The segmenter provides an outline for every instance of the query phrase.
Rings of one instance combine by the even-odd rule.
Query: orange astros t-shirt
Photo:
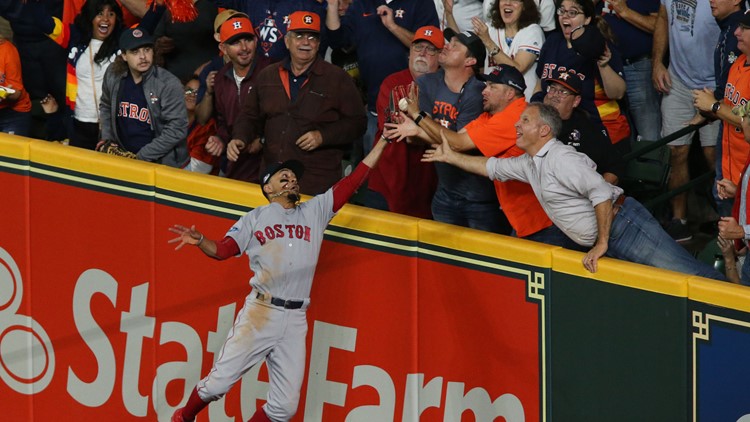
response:
[[[502,112],[491,115],[486,112],[468,124],[464,128],[471,139],[485,157],[509,158],[521,155],[525,152],[516,146],[516,133],[515,124],[526,107],[525,97],[517,99],[507,106]],[[501,206],[507,218],[519,237],[525,237],[552,225],[552,223],[539,203],[530,185],[524,182],[516,181],[494,181],[495,190]]]
[[[741,128],[725,122],[723,126],[722,147],[722,176],[739,185],[741,173],[750,152],[750,145],[746,142]],[[736,60],[729,70],[724,96],[724,107],[732,107],[745,104],[750,98],[750,66],[746,65],[747,56],[743,53]]]

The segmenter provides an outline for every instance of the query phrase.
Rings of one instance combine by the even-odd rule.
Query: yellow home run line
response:
[[[52,176],[56,178],[72,181],[87,185],[96,186],[119,191],[126,192],[148,197],[154,196],[154,191],[128,187],[106,182],[98,181],[82,177],[67,174],[54,171],[46,170],[34,167],[31,167],[31,172]]]
[[[5,162],[0,161],[0,167],[6,167],[19,170],[28,170],[30,169],[30,165],[26,164],[25,165],[21,164],[16,164]]]
[[[416,246],[403,245],[386,241],[373,239],[356,235],[340,232],[330,229],[326,229],[325,233],[332,236],[351,240],[356,241],[360,243],[365,243],[409,252],[416,252],[419,248]]]
[[[366,237],[339,232],[329,229],[325,233],[332,236],[351,240],[363,243],[399,250],[429,255],[446,259],[453,261],[461,262],[487,268],[497,269],[526,276],[528,277],[530,272],[527,270],[505,266],[505,265],[490,263],[471,258],[467,258],[443,252],[436,251],[416,246],[403,245],[385,241],[372,239]]]
[[[191,206],[197,208],[215,211],[237,216],[245,215],[246,211],[239,210],[213,205],[205,204],[205,203],[172,196],[165,194],[160,193],[156,193],[155,198],[167,200],[171,202],[178,203]]]

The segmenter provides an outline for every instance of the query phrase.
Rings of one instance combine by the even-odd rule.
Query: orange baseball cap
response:
[[[238,17],[244,17],[249,19],[249,16],[247,14],[231,9],[226,9],[218,13],[214,21],[214,32],[219,33],[222,24],[231,18]]]
[[[436,48],[440,49],[444,48],[444,44],[445,42],[443,33],[438,27],[432,26],[423,26],[416,30],[413,37],[412,42],[413,43],[421,40],[425,40],[433,44]]]
[[[289,15],[288,31],[303,32],[312,32],[319,33],[321,26],[320,17],[316,13],[304,11],[297,11]]]
[[[222,43],[230,43],[242,36],[249,36],[254,38],[255,36],[252,23],[248,18],[242,17],[237,17],[226,20],[220,27],[220,39]]]

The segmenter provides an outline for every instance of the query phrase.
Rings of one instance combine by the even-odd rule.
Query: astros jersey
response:
[[[250,261],[250,267],[254,274],[250,282],[254,289],[266,294],[287,299],[304,299],[309,297],[313,278],[326,226],[334,216],[333,207],[333,193],[331,189],[291,209],[285,209],[275,202],[255,209],[246,214],[231,227],[227,235],[235,240],[241,251],[247,253]]]
[[[750,145],[746,142],[741,128],[725,122],[723,126],[722,145],[722,176],[739,185],[740,174],[750,153]],[[745,104],[750,98],[750,66],[746,65],[747,55],[740,55],[729,70],[725,91],[723,107],[733,107]]]

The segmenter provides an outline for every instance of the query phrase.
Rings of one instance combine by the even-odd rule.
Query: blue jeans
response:
[[[0,112],[0,132],[22,136],[29,136],[31,121],[31,112],[18,112],[11,109],[5,109]]]
[[[623,67],[623,74],[627,87],[627,94],[630,107],[630,113],[638,135],[643,139],[652,141],[660,139],[661,135],[661,127],[660,94],[655,90],[652,80],[652,67],[650,59],[644,59]]]
[[[613,220],[610,232],[609,248],[607,253],[610,257],[660,268],[720,280],[727,279],[711,266],[696,259],[666,233],[661,226],[645,208],[636,200],[628,197]]]
[[[523,237],[523,239],[530,240],[550,245],[563,247],[563,248],[580,251],[586,251],[587,248],[577,244],[561,231],[558,227],[553,224],[550,226],[532,234]]]
[[[487,202],[475,202],[469,201],[464,198],[454,197],[442,190],[438,190],[433,197],[432,206],[433,219],[436,221],[495,233],[506,234],[510,232],[509,228],[503,226],[505,219],[496,200]]]
[[[715,151],[715,174],[716,172],[715,182],[717,182],[723,179],[722,166],[722,155],[723,147],[722,143],[723,133],[723,122],[720,121],[719,130]],[[717,212],[720,217],[727,217],[732,215],[733,199],[719,199],[716,183],[715,183],[714,183],[711,190],[716,204]]]

